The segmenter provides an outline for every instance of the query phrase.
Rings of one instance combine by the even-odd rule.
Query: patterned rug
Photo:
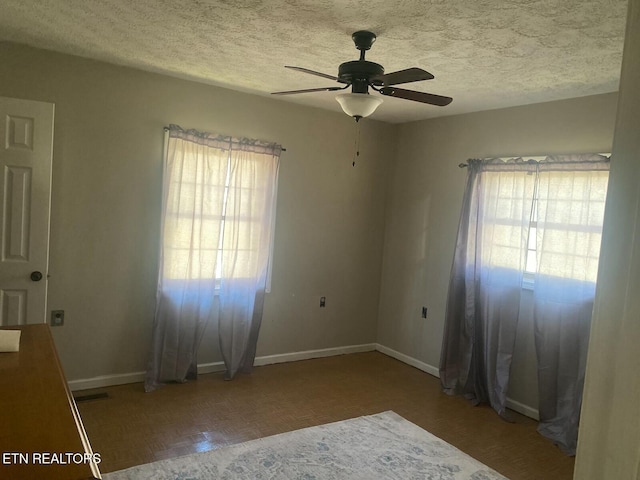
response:
[[[365,480],[386,479],[408,480],[413,479],[448,480],[507,480],[503,476],[447,443],[391,411],[271,436],[203,453],[198,453],[139,466],[103,475],[104,480],[197,480],[220,479],[236,480],[253,479],[285,479],[318,480],[359,479]]]

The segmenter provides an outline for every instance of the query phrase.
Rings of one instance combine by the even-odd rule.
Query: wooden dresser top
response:
[[[53,341],[49,326],[44,324],[5,328],[22,330],[19,352],[0,353],[0,477],[13,479],[82,480],[101,478],[97,465],[94,461],[85,462],[86,458],[95,459],[74,401],[67,384]]]

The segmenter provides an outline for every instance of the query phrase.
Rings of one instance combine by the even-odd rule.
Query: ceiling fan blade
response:
[[[386,86],[406,83],[418,81],[429,80],[435,78],[432,74],[420,68],[414,67],[377,76],[372,79],[372,83],[377,86],[385,85]]]
[[[272,92],[271,95],[287,95],[292,94],[307,93],[325,91],[333,91],[342,90],[349,87],[349,84],[344,87],[327,87],[307,89],[288,91]]]
[[[385,86],[378,91],[384,95],[410,100],[438,106],[445,106],[451,103],[453,99],[452,98],[433,94],[409,90],[402,89],[394,87],[389,87]]]
[[[326,74],[305,68],[302,67],[290,66],[285,65],[285,68],[287,68],[298,71],[329,79],[343,83],[346,83],[338,78],[338,77],[327,74]]]

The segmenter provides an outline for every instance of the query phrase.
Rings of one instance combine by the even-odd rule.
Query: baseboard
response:
[[[522,403],[509,398],[507,398],[506,403],[507,408],[513,410],[537,421],[539,421],[539,414],[538,410],[531,407]]]
[[[377,344],[362,344],[357,345],[337,347],[280,354],[256,357],[254,362],[254,366],[259,366],[296,361],[347,354],[371,351],[376,350]],[[72,380],[68,382],[71,391],[77,391],[133,383],[139,383],[144,381],[145,377],[145,372],[130,373],[100,376],[87,379]],[[198,365],[198,374],[204,374],[225,371],[224,362],[213,362]]]
[[[119,374],[100,376],[87,379],[82,379],[69,381],[68,384],[71,391],[75,391],[91,389],[126,384],[144,382],[146,372],[132,372],[134,373]]]
[[[199,374],[218,373],[217,372],[225,371],[225,367],[223,361],[214,362],[201,364],[198,364],[197,370]]]
[[[421,370],[434,376],[439,379],[439,370],[438,368],[421,361],[380,344],[376,344],[376,350],[380,352],[396,359]]]
[[[432,375],[439,379],[439,370],[438,368],[416,359],[407,355],[403,354],[381,344],[376,344],[376,350],[387,355]],[[526,416],[535,420],[539,420],[539,415],[538,410],[515,400],[507,398],[506,402],[506,406],[511,409]]]
[[[254,366],[259,366],[272,364],[289,362],[317,358],[333,356],[347,354],[364,352],[376,350],[377,345],[372,343],[373,344],[365,344],[330,348],[304,351],[257,357],[254,362]]]

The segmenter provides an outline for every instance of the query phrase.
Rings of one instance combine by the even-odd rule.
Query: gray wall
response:
[[[449,279],[467,170],[459,169],[457,165],[469,158],[570,153],[609,152],[612,144],[616,107],[616,93],[547,103],[447,117],[405,124],[399,127],[398,148],[387,193],[385,238],[377,342],[438,369]],[[537,410],[537,400],[532,320],[526,314],[521,321],[509,395],[511,399]],[[525,292],[523,302],[526,311],[531,307],[530,292]],[[428,306],[428,319],[421,319],[421,306]]]
[[[598,282],[587,364],[587,372],[574,478],[578,480],[623,479],[640,479],[640,357],[637,345],[640,339],[640,297],[638,290],[640,279],[640,61],[640,0],[630,0],[620,88],[620,94],[609,189],[605,216]]]
[[[362,121],[360,161],[352,168],[355,129],[352,120],[343,114],[302,107],[277,100],[7,43],[0,43],[0,96],[55,102],[56,110],[54,141],[49,308],[66,310],[65,326],[52,330],[68,380],[143,371],[146,365],[155,301],[161,185],[161,154],[164,124],[175,123],[188,128],[280,142],[287,148],[281,162],[272,291],[267,297],[257,355],[265,355],[375,342],[384,222],[385,180],[395,147],[395,127],[372,120]],[[199,357],[201,364],[220,360],[214,330],[210,332]],[[327,296],[327,308],[319,309],[319,296]]]

